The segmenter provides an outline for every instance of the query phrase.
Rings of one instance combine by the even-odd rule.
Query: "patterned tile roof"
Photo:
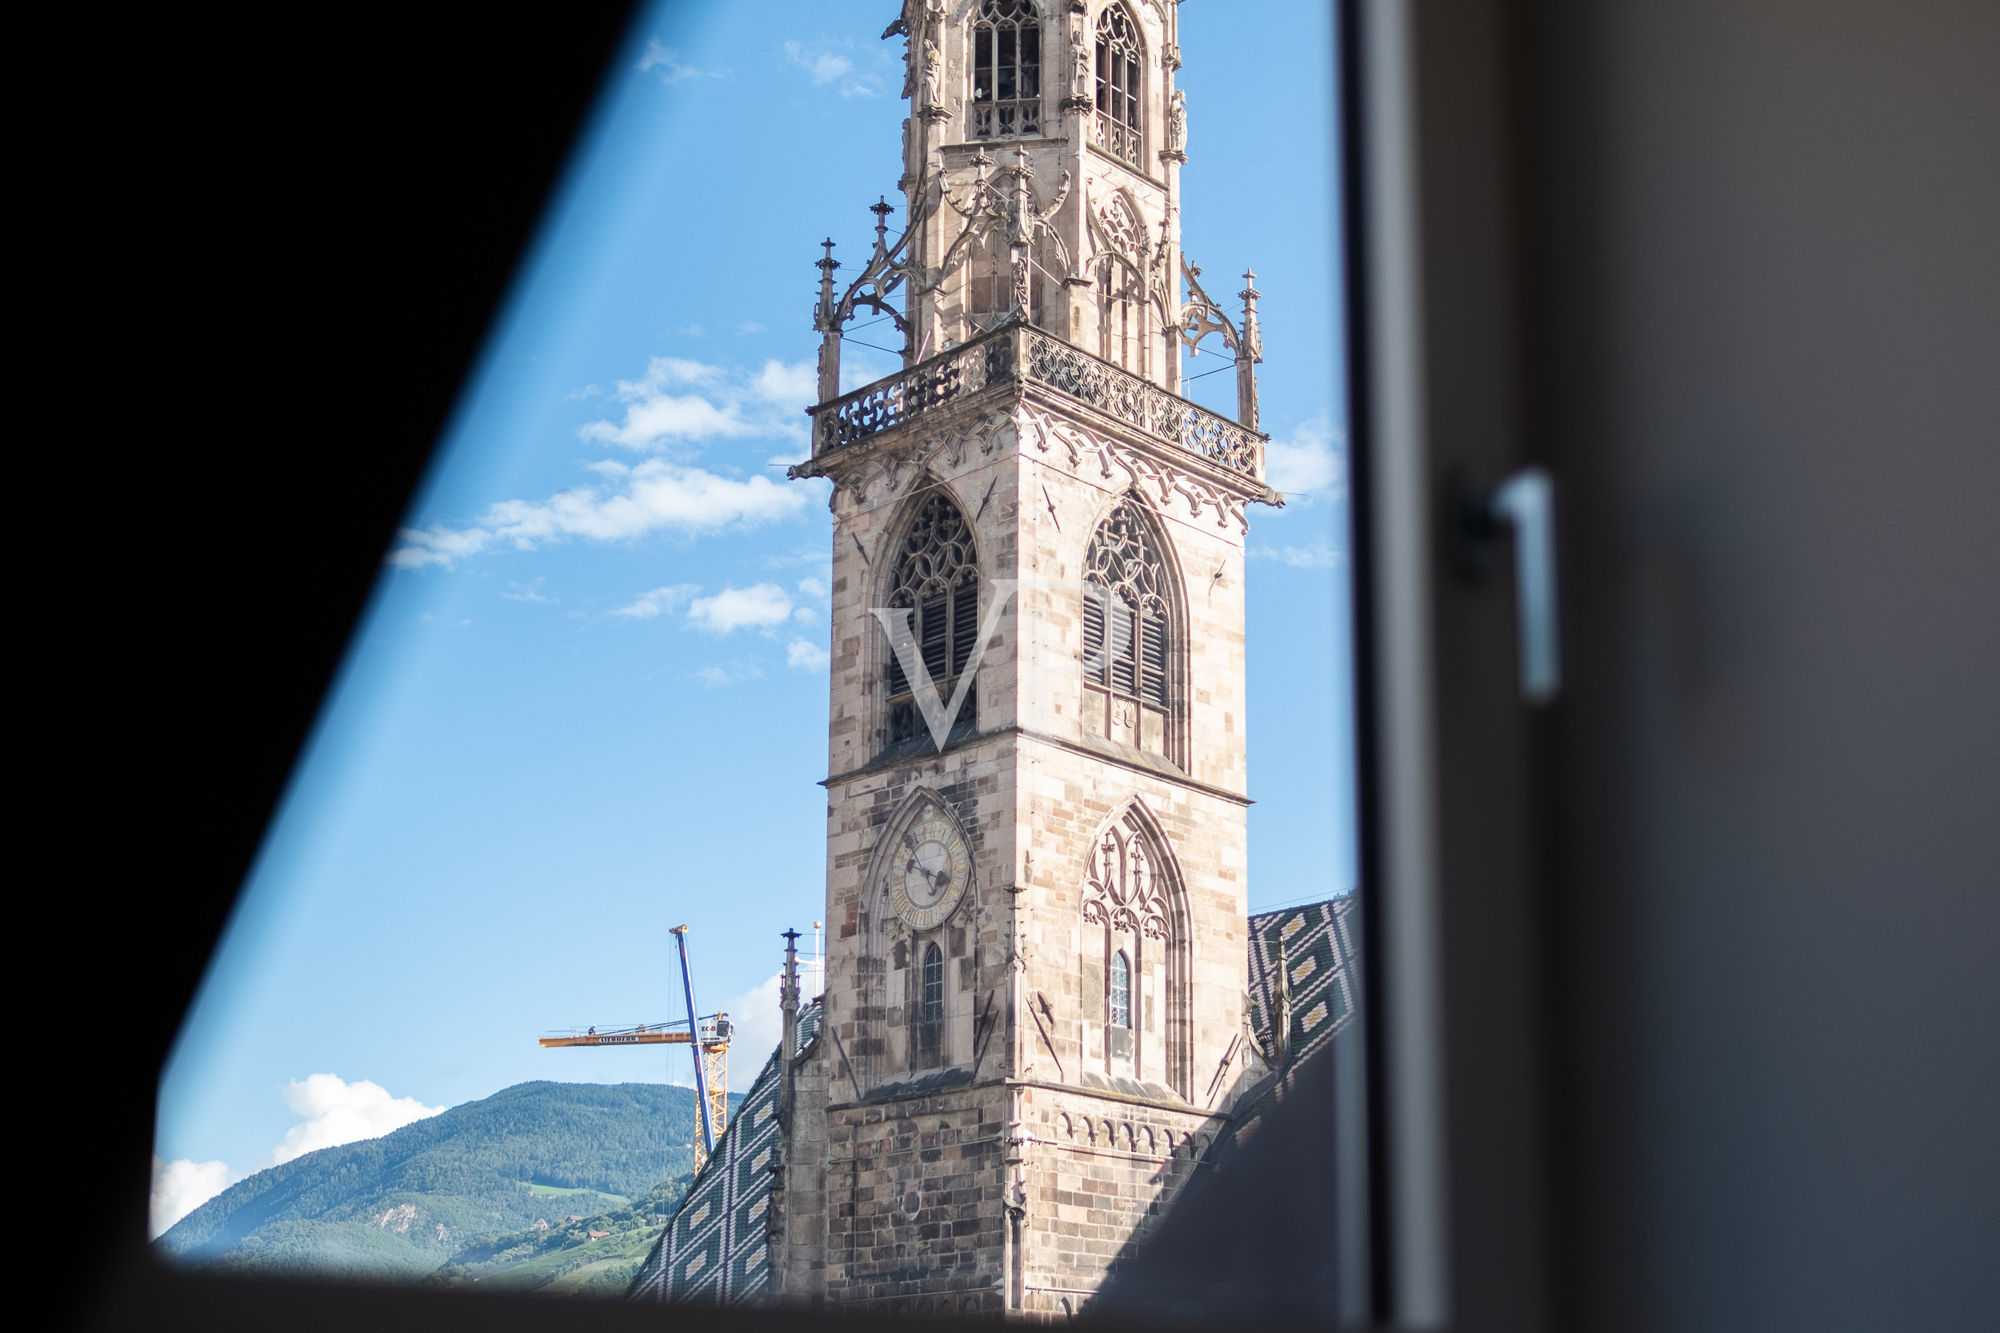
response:
[[[645,1302],[726,1305],[757,1301],[771,1287],[766,1220],[775,1179],[772,1165],[778,1149],[779,1059],[774,1050],[732,1119],[716,1149],[635,1278],[627,1298]],[[1352,1020],[1358,996],[1355,966],[1359,945],[1353,895],[1250,916],[1249,961],[1250,1025],[1260,1045],[1270,1051],[1275,1014],[1288,1004],[1290,1033],[1283,1070],[1251,1094],[1238,1110],[1231,1140],[1243,1138],[1261,1116],[1287,1093],[1289,1074],[1333,1039]],[[801,1011],[798,1050],[804,1051],[817,1033],[822,1008],[815,1002]],[[1285,981],[1281,986],[1278,965],[1282,957]]]
[[[1256,914],[1249,917],[1250,1022],[1260,1043],[1270,1050],[1274,1015],[1280,995],[1278,960],[1284,958],[1291,1021],[1286,1053],[1287,1063],[1298,1063],[1324,1047],[1355,1013],[1358,998],[1355,962],[1359,956],[1357,898],[1352,895]]]
[[[773,1168],[779,1141],[780,1060],[775,1049],[730,1121],[722,1137],[629,1288],[628,1300],[725,1306],[758,1299],[771,1285],[766,1221],[775,1179]],[[821,1007],[814,1002],[800,1012],[798,1049],[803,1050],[817,1033]]]

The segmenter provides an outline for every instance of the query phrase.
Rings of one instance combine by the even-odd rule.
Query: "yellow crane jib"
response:
[[[686,925],[671,930],[676,940],[689,1019],[659,1024],[642,1024],[631,1027],[572,1029],[547,1033],[538,1039],[543,1048],[633,1046],[659,1044],[694,1045],[699,1132],[694,1143],[694,1168],[699,1173],[726,1127],[728,1100],[727,1054],[734,1027],[726,1012],[694,1019],[694,999],[686,945]]]

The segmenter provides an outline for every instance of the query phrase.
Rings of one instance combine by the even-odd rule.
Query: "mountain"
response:
[[[317,1151],[246,1178],[190,1213],[155,1242],[164,1256],[181,1263],[266,1272],[290,1270],[394,1280],[422,1280],[450,1264],[443,1281],[483,1281],[533,1259],[532,1272],[516,1276],[517,1285],[536,1286],[623,1250],[657,1234],[656,1215],[671,1212],[691,1170],[697,1110],[693,1089],[647,1084],[595,1085],[531,1081],[372,1139]],[[588,1239],[590,1229],[623,1238]],[[600,1285],[613,1276],[599,1267]],[[578,1289],[575,1278],[557,1289]]]
[[[629,1206],[614,1208],[573,1223],[553,1222],[477,1242],[452,1257],[425,1280],[432,1285],[482,1284],[482,1290],[533,1291],[549,1294],[619,1297],[626,1292],[659,1235],[664,1220],[672,1215],[694,1180],[690,1173],[663,1183]]]

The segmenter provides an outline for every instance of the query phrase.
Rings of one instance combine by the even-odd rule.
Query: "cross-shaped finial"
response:
[[[835,243],[829,238],[822,242],[826,252],[822,260],[816,262],[815,266],[820,268],[830,275],[832,271],[840,266],[838,261],[833,259],[832,253]]]
[[[789,945],[795,945],[797,940],[801,937],[801,933],[794,929],[790,929],[782,933],[782,937],[787,939]]]
[[[878,203],[869,208],[877,217],[876,228],[879,242],[886,236],[886,218],[895,211],[893,206],[887,204],[885,197],[878,196]]]

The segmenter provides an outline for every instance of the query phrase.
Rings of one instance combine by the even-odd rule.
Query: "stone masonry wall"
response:
[[[999,1312],[1003,1296],[1001,1259],[1006,1218],[1003,1205],[1004,1097],[990,1089],[837,1109],[828,1118],[826,1267],[830,1306],[892,1309],[901,1313]]]

